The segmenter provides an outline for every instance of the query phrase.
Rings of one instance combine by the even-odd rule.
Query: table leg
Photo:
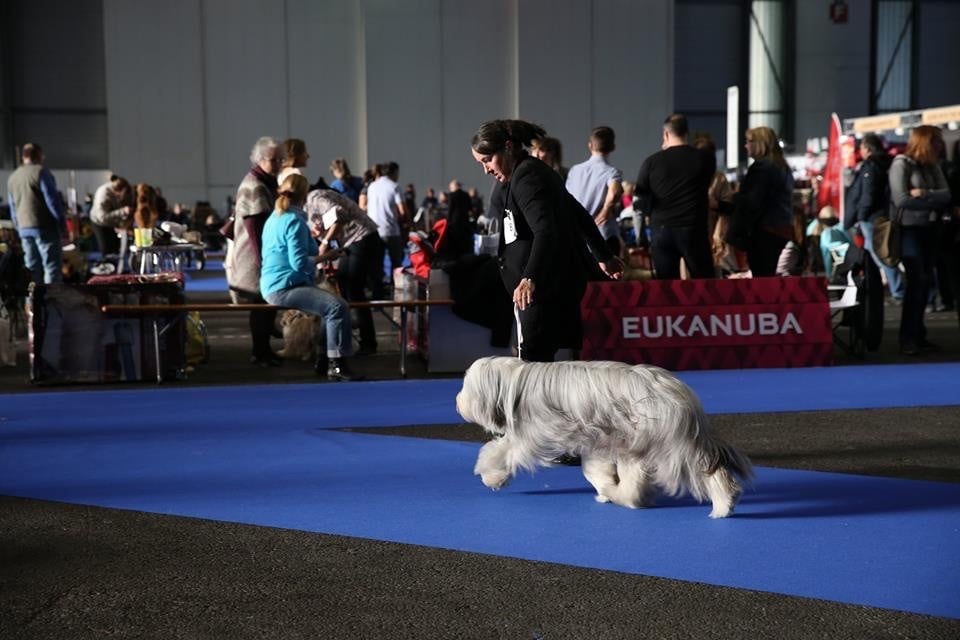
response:
[[[402,304],[400,307],[400,369],[401,377],[406,377],[406,372],[405,365],[407,345],[407,320],[408,308]]]
[[[159,318],[155,317],[153,320],[153,328],[155,352],[156,376],[156,380],[158,385],[163,382],[161,363],[161,352],[159,340],[160,335],[159,326]]]

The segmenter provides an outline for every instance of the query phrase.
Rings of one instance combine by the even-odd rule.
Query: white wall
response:
[[[312,155],[307,175],[326,175],[331,158],[344,155],[358,174],[372,162],[399,161],[402,181],[442,188],[454,177],[485,190],[489,185],[466,151],[469,138],[484,119],[520,116],[539,122],[564,143],[567,165],[583,160],[588,130],[601,123],[615,128],[619,147],[611,160],[632,178],[644,157],[658,148],[660,123],[673,108],[703,110],[725,103],[723,87],[737,82],[737,53],[744,35],[729,27],[740,5],[725,0],[335,0],[3,0],[1,15],[9,16],[12,63],[1,63],[0,76],[16,111],[4,113],[3,131],[13,133],[1,158],[11,168],[12,146],[32,139],[44,144],[51,167],[109,168],[130,178],[160,184],[169,201],[208,199],[220,210],[247,168],[249,148],[260,135],[305,138]],[[796,66],[793,83],[796,113],[793,141],[824,135],[832,110],[847,118],[868,113],[870,0],[848,0],[850,22],[837,26],[828,20],[829,3],[796,2]],[[960,11],[957,0],[921,0],[919,14],[917,101],[921,107],[960,103],[960,40],[954,33]],[[36,44],[27,56],[24,41]],[[706,124],[693,116],[693,128]]]
[[[663,121],[673,108],[673,3],[669,0],[596,0],[592,2],[577,0],[523,0],[519,5],[519,116],[542,125],[564,144],[564,164],[570,166],[588,158],[587,141],[592,128],[599,125],[611,126],[617,134],[617,150],[611,157],[611,163],[621,169],[626,179],[634,179],[644,158],[659,149]]]
[[[484,195],[490,183],[469,152],[470,139],[482,122],[491,119],[516,116],[518,112],[516,3],[511,0],[489,0],[483,3],[471,2],[442,2],[442,68],[435,78],[439,86],[439,99],[443,106],[441,133],[442,174],[436,179],[418,183],[418,193],[422,194],[427,186],[445,189],[450,180],[456,178],[468,185],[477,185]],[[418,78],[417,86],[428,83],[431,78]]]
[[[163,2],[130,3],[116,0],[105,0],[103,14],[107,87],[109,170],[134,182],[147,182],[160,186],[170,203],[184,199],[182,194],[191,194],[190,200],[205,199],[210,177],[206,161],[206,139],[209,131],[215,130],[219,118],[212,118],[214,126],[210,127],[204,112],[204,71],[201,32],[201,5],[199,0],[167,0]]]
[[[643,158],[658,147],[660,124],[673,107],[672,0],[489,0],[483,3],[454,0],[323,0],[140,0],[103,0],[110,168],[132,179],[160,184],[169,202],[207,199],[220,210],[247,168],[250,146],[261,135],[304,138],[311,154],[308,177],[329,176],[327,168],[333,157],[346,156],[356,175],[371,163],[395,160],[401,165],[401,182],[414,182],[420,195],[428,185],[443,189],[454,177],[485,192],[490,184],[469,155],[469,139],[483,120],[520,116],[540,123],[564,142],[567,165],[586,158],[585,142],[591,127],[606,123],[618,132],[618,150],[613,159],[628,177],[636,173]]]

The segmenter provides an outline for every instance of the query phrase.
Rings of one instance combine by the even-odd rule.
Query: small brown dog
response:
[[[280,318],[280,324],[282,329],[284,344],[283,348],[277,354],[285,358],[299,358],[304,361],[316,360],[318,350],[323,343],[323,329],[319,317],[296,310],[291,309],[283,312]]]

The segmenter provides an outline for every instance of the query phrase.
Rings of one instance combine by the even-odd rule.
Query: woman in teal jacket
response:
[[[351,371],[346,359],[351,353],[351,320],[348,304],[340,297],[315,285],[315,276],[318,260],[316,241],[311,236],[302,207],[306,200],[309,186],[305,176],[293,174],[287,177],[280,186],[274,212],[270,215],[263,229],[260,286],[262,295],[270,304],[292,308],[320,317],[324,322],[326,337],[326,353],[318,358],[316,369],[319,374],[325,373],[328,379],[336,381],[360,379]]]

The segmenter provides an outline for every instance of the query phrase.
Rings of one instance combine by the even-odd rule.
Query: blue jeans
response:
[[[25,265],[31,272],[33,281],[39,284],[50,284],[62,282],[62,251],[59,232],[55,230],[39,230],[39,235],[27,235],[21,236]]]
[[[873,223],[866,221],[861,221],[859,224],[864,240],[864,247],[871,256],[875,263],[885,275],[891,295],[894,298],[902,300],[905,294],[905,287],[902,275],[898,268],[888,266],[881,262],[876,256],[873,249]]]
[[[296,309],[306,313],[318,316],[323,320],[325,326],[327,354],[328,358],[339,358],[352,354],[352,328],[348,304],[340,297],[316,286],[305,286],[295,287],[266,295],[265,299],[271,304]]]

